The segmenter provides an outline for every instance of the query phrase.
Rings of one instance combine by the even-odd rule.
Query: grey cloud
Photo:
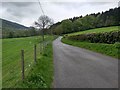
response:
[[[7,7],[6,12],[8,12],[12,15],[16,17],[20,17],[19,18],[21,17],[21,19],[24,15],[24,13],[22,12],[21,11],[19,8],[20,11],[18,11],[15,9],[8,8]],[[23,11],[23,10],[22,10],[22,11]]]
[[[2,5],[6,7],[9,6],[22,7],[26,7],[31,5],[35,2],[2,2]]]
[[[37,3],[31,2],[5,2],[3,3],[2,4],[3,8],[6,8],[6,12],[7,12],[16,17],[17,17],[21,18],[27,16],[25,15],[33,13],[36,11],[31,7],[35,4]]]

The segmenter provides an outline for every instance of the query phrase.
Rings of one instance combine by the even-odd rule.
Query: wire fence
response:
[[[51,43],[52,43],[53,38],[52,40],[49,36],[48,38],[47,36],[46,41],[42,42],[40,40],[36,40],[35,42],[35,40],[31,42],[27,41],[25,45],[21,44],[19,44],[15,47],[13,46],[12,48],[14,53],[12,53],[12,51],[8,52],[8,54],[5,53],[4,55],[5,55],[3,59],[4,60],[2,70],[3,68],[2,77],[3,75],[2,80],[2,85],[4,88],[13,87],[17,86],[20,81],[21,83],[21,81],[26,79],[29,74],[30,71],[33,67],[38,61],[37,61],[43,54],[44,56],[44,52],[47,50],[46,46]],[[24,49],[22,48],[18,48],[22,45],[23,45]],[[58,38],[56,37],[58,36],[54,36],[54,39]],[[4,48],[2,49],[7,49],[7,52],[9,48]],[[11,52],[11,55],[9,55],[10,53]],[[12,40],[11,43],[12,45]],[[29,45],[31,46],[28,46]]]
[[[12,61],[12,66],[10,65],[6,65],[6,67],[4,63],[3,74],[3,79],[2,77],[3,81],[3,85],[5,85],[2,87],[14,87],[17,83],[18,82],[25,79],[28,75],[30,71],[34,64],[35,65],[37,63],[37,59],[40,58],[41,55],[43,54],[44,50],[49,43],[51,42],[48,41],[44,41],[46,42],[40,42],[42,43],[35,44],[30,48],[26,50],[25,49],[21,49],[19,52],[15,52],[17,53],[13,58],[12,56],[8,58],[12,58],[10,59],[17,57],[15,58],[17,59]],[[35,61],[36,58],[36,63]],[[10,63],[5,63],[8,64]]]
[[[25,52],[24,50],[21,50],[21,77],[23,81],[26,75],[27,77],[27,75],[29,71],[33,65],[37,64],[37,60],[41,55],[42,54],[43,54],[46,47],[50,42],[51,41],[45,41],[43,42],[42,42],[38,44],[34,44],[33,46],[33,50],[31,51],[34,53],[27,52],[29,51]],[[30,59],[32,60],[29,60]]]

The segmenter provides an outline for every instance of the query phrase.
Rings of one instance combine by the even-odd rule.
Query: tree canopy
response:
[[[75,17],[63,20],[63,21],[57,23],[52,25],[50,28],[51,29],[52,29],[54,34],[65,34],[73,32],[81,31],[90,29],[103,27],[114,26],[119,26],[120,24],[120,16],[119,18],[120,14],[120,7],[112,9],[111,9],[108,11],[103,12],[101,13],[99,12],[95,14],[95,13],[90,14],[83,17],[84,16]]]

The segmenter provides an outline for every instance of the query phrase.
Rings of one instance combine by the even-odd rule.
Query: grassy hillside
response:
[[[120,44],[118,42],[113,44],[99,43],[92,43],[84,41],[76,40],[71,40],[66,37],[65,36],[62,40],[62,42],[67,44],[79,47],[84,48],[97,52],[107,55],[117,58],[118,58],[118,48],[120,48],[119,46]],[[99,28],[89,30],[85,31],[83,31],[75,33],[68,34],[68,37],[74,35],[84,34],[93,33],[101,33],[113,31],[117,31],[118,29],[118,27],[116,26],[113,27]]]
[[[4,28],[8,28],[9,29],[10,28],[14,30],[19,30],[20,28],[20,30],[24,29],[28,29],[28,27],[21,25],[17,23],[13,22],[3,19],[0,18],[0,22],[2,22],[2,27]]]
[[[116,26],[111,26],[113,27],[106,27],[93,29],[88,30],[84,31],[77,32],[73,33],[67,34],[68,36],[75,35],[83,34],[92,33],[100,33],[104,32],[117,31],[120,27]]]
[[[34,44],[37,44],[37,60],[41,58],[43,56],[40,53],[40,46],[39,42],[43,40],[42,39],[41,37],[29,37],[25,38],[19,38],[7,39],[3,39],[3,48],[2,52],[3,56],[2,63],[2,71],[3,69],[2,77],[3,75],[2,80],[3,88],[8,87],[16,87],[16,86],[21,80],[21,56],[20,52],[21,54],[21,49],[24,49],[25,53],[25,76],[26,78],[28,74],[31,69],[34,65],[34,55],[33,57],[34,53],[33,50]],[[53,38],[54,37],[48,36],[46,36],[46,40],[52,40]],[[51,56],[50,60],[52,58]],[[49,73],[48,76],[49,78]],[[49,66],[48,68],[50,68]]]

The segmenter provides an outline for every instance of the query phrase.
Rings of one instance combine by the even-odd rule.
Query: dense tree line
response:
[[[14,29],[14,31],[12,28],[8,28],[2,27],[2,38],[15,38],[24,37],[37,36],[42,35],[42,30],[37,29],[33,27],[31,27],[28,29],[23,29],[19,30],[21,29],[17,30]],[[44,35],[49,34],[50,36],[51,32],[49,29],[44,29],[44,34],[46,34]]]
[[[112,26],[116,26],[120,25],[120,7],[112,9],[111,9],[108,11],[106,11],[101,13],[99,12],[95,14],[95,13],[87,15],[83,17],[84,16],[76,17],[64,20],[55,24],[50,27],[51,30],[52,28],[52,32],[55,34],[65,34],[73,32],[82,31],[95,28],[105,27]]]
[[[24,29],[18,30],[14,30],[10,28],[7,28],[3,27],[2,30],[3,30],[2,33],[2,38],[12,38],[25,37],[33,36],[40,35],[40,32],[34,28],[32,27],[29,29],[22,30]]]

